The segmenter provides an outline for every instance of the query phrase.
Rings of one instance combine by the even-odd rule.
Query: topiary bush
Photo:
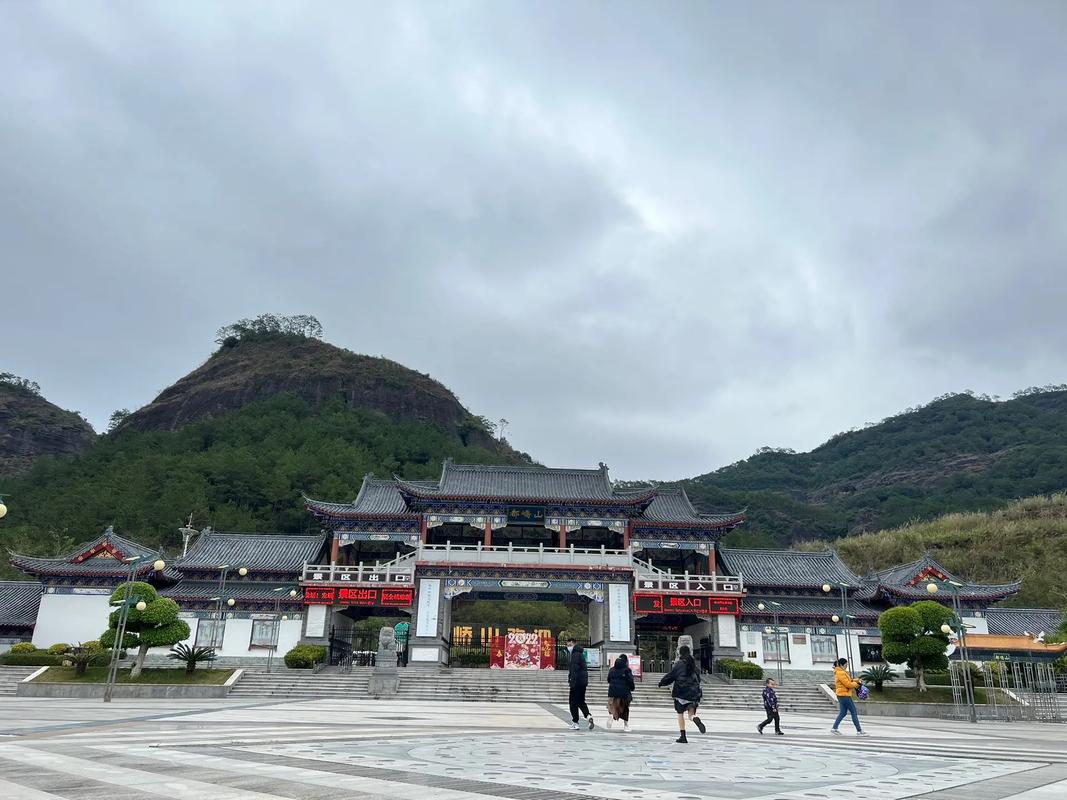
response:
[[[759,665],[751,662],[741,661],[734,659],[720,659],[715,662],[719,671],[723,672],[733,679],[759,679],[763,678],[764,674],[763,668]]]
[[[0,657],[0,663],[9,666],[60,666],[63,660],[63,656],[51,655],[44,651],[39,651],[31,653],[7,653]]]
[[[20,642],[13,645],[8,651],[9,653],[16,654],[22,654],[33,653],[37,651],[37,649],[31,642]]]
[[[47,653],[54,655],[62,655],[71,652],[71,645],[67,643],[57,643],[47,648]]]
[[[313,667],[324,659],[326,655],[326,648],[321,646],[311,645],[297,645],[285,654],[284,660],[287,667],[297,669],[309,669]]]

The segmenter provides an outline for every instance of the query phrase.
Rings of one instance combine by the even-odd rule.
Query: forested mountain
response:
[[[40,396],[39,386],[30,380],[7,373],[0,373],[0,476],[22,472],[41,456],[73,456],[87,451],[98,438],[89,423],[75,412],[63,410]]]
[[[437,477],[446,456],[467,463],[525,463],[530,459],[494,437],[490,422],[470,414],[442,384],[389,360],[356,355],[301,333],[255,330],[224,339],[218,352],[140,411],[116,413],[111,430],[77,458],[42,457],[20,475],[5,479],[0,491],[9,496],[9,515],[0,522],[0,548],[39,554],[57,554],[115,524],[116,530],[139,541],[174,548],[181,542],[176,528],[192,514],[194,525],[233,531],[303,532],[313,523],[303,508],[301,493],[337,500],[354,499],[365,473],[422,478]],[[3,559],[0,574],[13,575]]]
[[[849,533],[876,530],[955,511],[997,509],[1018,498],[1062,491],[1067,485],[1067,386],[1020,392],[1013,399],[1001,401],[964,394],[950,395],[867,428],[837,435],[808,454],[766,448],[746,460],[683,483],[693,500],[706,509],[748,508],[748,523],[732,535],[733,541],[759,545],[783,545],[810,538],[834,539]]]

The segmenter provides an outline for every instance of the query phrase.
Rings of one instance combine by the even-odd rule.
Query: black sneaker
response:
[[[594,729],[594,721],[592,717],[593,716],[591,716],[587,718],[588,727],[589,731]]]
[[[702,735],[706,733],[706,727],[699,717],[694,717],[692,720]]]
[[[677,739],[676,738],[676,743],[688,743],[687,739],[684,733]]]
[[[776,735],[783,736],[784,734],[784,732],[780,731],[780,730],[775,732]]]
[[[757,731],[761,736],[763,732],[763,728],[761,726],[757,725],[756,728]]]

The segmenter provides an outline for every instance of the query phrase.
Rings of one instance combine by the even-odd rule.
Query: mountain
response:
[[[145,543],[174,549],[181,545],[177,528],[192,514],[194,525],[234,531],[302,532],[314,525],[303,507],[302,494],[337,500],[354,499],[365,474],[400,475],[412,479],[436,478],[446,457],[469,463],[529,463],[529,458],[494,437],[487,421],[470,413],[446,387],[424,375],[385,359],[361,356],[305,336],[250,335],[224,345],[201,366],[165,390],[148,406],[119,418],[112,430],[74,458],[37,460],[27,471],[4,482],[9,512],[0,522],[0,548],[38,554],[59,554],[113,524],[118,532]],[[4,564],[0,576],[13,574]]]
[[[916,560],[926,551],[951,571],[971,581],[997,583],[1022,578],[1022,591],[1007,604],[1019,607],[1045,607],[1064,608],[1067,604],[1067,587],[1061,574],[1067,561],[1067,494],[1060,493],[1049,496],[1038,496],[1008,503],[1004,508],[990,512],[955,513],[889,530],[846,537],[833,543],[842,558],[858,574]],[[824,549],[825,541],[802,545],[800,549]]]
[[[351,408],[379,411],[395,422],[418,422],[437,426],[470,444],[504,452],[508,450],[486,430],[485,424],[472,416],[449,389],[432,378],[384,358],[360,355],[311,337],[295,335],[252,335],[224,344],[205,363],[161,392],[152,402],[122,419],[115,430],[176,431],[191,423],[220,416],[253,403],[284,394],[296,396],[315,406],[334,398]]]
[[[1062,386],[1025,391],[1006,401],[962,394],[948,396],[863,429],[840,434],[806,454],[764,448],[751,458],[682,483],[693,500],[707,509],[748,508],[748,523],[731,536],[731,541],[758,546],[783,545],[810,538],[836,539],[847,534],[892,527],[954,511],[998,509],[1019,498],[1067,489],[1067,393]]]
[[[0,376],[0,475],[11,475],[25,471],[34,461],[43,456],[76,456],[89,450],[97,439],[97,435],[87,421],[75,412],[64,410],[41,397],[37,384],[3,372]]]

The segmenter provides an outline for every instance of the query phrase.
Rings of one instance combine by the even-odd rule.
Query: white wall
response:
[[[267,657],[271,648],[261,646],[250,647],[252,619],[225,619],[223,631],[222,647],[217,652],[218,657]],[[276,654],[282,656],[298,643],[301,636],[303,623],[301,618],[282,620]],[[181,616],[190,626],[190,637],[182,642],[190,647],[195,643],[197,630],[200,620],[194,617]],[[149,652],[153,655],[165,655],[171,648],[154,648]]]
[[[813,661],[811,646],[811,634],[798,632],[780,633],[783,638],[788,637],[789,662],[782,662],[782,670],[792,670],[831,671],[834,665],[828,661]],[[750,626],[749,630],[740,632],[740,645],[746,660],[753,661],[768,670],[778,669],[777,660],[764,661],[763,627]],[[858,672],[867,666],[860,661],[859,635],[851,635],[852,657],[851,670]],[[848,657],[848,649],[844,634],[837,633],[835,637],[837,644],[837,658]],[[793,635],[804,635],[805,644],[793,644]],[[755,659],[746,657],[752,650],[757,654]]]
[[[107,630],[108,624],[110,590],[103,594],[43,594],[33,635],[32,642],[39,649],[58,643],[76,644],[83,641],[96,640]]]

